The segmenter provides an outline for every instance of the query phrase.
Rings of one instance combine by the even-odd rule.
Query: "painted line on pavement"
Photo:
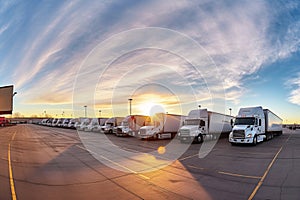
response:
[[[200,154],[198,153],[193,155],[191,155],[177,160],[181,161],[194,157],[198,156]]]
[[[11,190],[12,200],[16,200],[17,199],[16,194],[15,186],[14,183],[13,174],[11,160],[11,143],[9,143],[8,146],[8,160],[9,174],[10,186]],[[15,137],[16,133],[17,132],[15,132],[12,137],[11,141],[13,141]]]
[[[265,179],[271,168],[278,156],[280,152],[281,152],[284,145],[284,143],[285,145],[290,138],[291,136],[290,134],[289,136],[281,147],[276,154],[269,165],[260,181],[259,181],[257,185],[249,197],[248,200],[252,200],[256,194],[258,190],[261,186],[263,183],[263,182]]]
[[[241,177],[246,178],[259,179],[263,177],[257,176],[253,176],[238,174],[232,173],[220,171],[217,172],[220,174],[222,174],[232,176]]]

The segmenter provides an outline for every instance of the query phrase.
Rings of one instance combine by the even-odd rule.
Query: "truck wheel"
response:
[[[255,146],[256,146],[257,142],[257,137],[256,135],[253,139],[253,141],[252,145]]]
[[[203,141],[203,137],[200,133],[196,138],[196,142],[198,143],[202,143]]]
[[[112,134],[112,130],[109,130],[109,134]]]

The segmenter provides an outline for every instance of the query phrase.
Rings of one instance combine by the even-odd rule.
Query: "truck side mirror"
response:
[[[259,126],[261,126],[261,119],[259,119]]]

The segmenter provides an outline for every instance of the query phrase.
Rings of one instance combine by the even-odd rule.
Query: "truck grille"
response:
[[[122,129],[121,128],[117,128],[116,133],[118,134],[122,134]]]
[[[245,138],[245,135],[244,130],[233,130],[233,138]]]
[[[181,130],[180,131],[180,135],[181,137],[190,136],[190,131],[188,130],[183,130],[185,129]]]
[[[146,129],[141,129],[139,130],[141,135],[146,135]]]

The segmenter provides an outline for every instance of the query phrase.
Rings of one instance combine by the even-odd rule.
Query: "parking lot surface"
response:
[[[162,165],[164,156],[168,150],[167,146],[172,140],[142,140],[132,137],[117,137],[113,135],[89,132],[79,132],[75,130],[54,128],[29,124],[0,128],[0,199],[151,199],[300,199],[300,131],[285,129],[283,134],[269,141],[253,146],[240,145],[236,146],[231,146],[226,137],[220,139],[210,152],[203,158],[199,158],[199,150],[202,144],[191,144],[183,155],[166,166]],[[138,153],[143,156],[135,157],[128,156],[117,163],[114,153],[99,141],[100,149],[90,149],[85,136],[90,139],[95,138],[90,142],[98,145],[98,139],[105,137],[115,146],[127,152]],[[139,166],[149,166],[149,170],[140,170]],[[174,138],[173,142],[181,145],[179,141]],[[150,152],[158,152],[156,157]]]

